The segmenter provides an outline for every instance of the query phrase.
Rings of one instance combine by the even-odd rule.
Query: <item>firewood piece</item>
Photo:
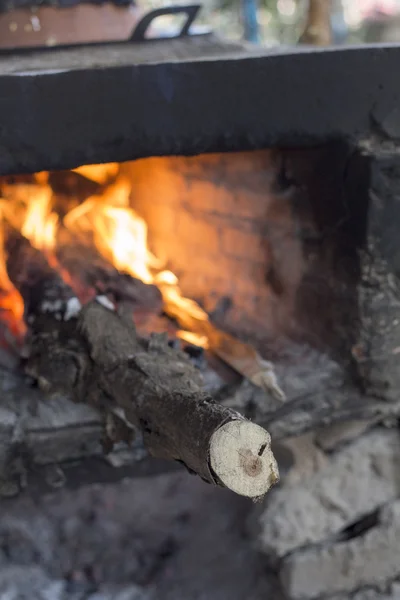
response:
[[[148,341],[137,339],[134,323],[97,301],[92,301],[84,307],[78,317],[69,322],[69,337],[66,341],[65,323],[54,321],[54,329],[51,335],[37,331],[32,338],[32,349],[27,369],[30,375],[34,376],[45,389],[72,392],[75,398],[86,402],[104,411],[111,411],[115,407],[121,408],[126,420],[142,433],[145,446],[153,457],[180,461],[192,472],[197,474],[209,483],[220,484],[246,496],[255,497],[265,494],[278,479],[277,464],[270,451],[269,435],[257,425],[247,421],[237,412],[218,404],[202,389],[199,375],[184,353],[169,347],[165,335],[153,334]],[[262,466],[249,474],[250,456],[256,457],[264,443],[267,460],[257,461]],[[230,479],[225,475],[231,471]]]
[[[66,393],[99,409],[106,415],[118,408],[129,423],[142,433],[145,446],[154,457],[180,461],[191,471],[210,483],[219,484],[250,497],[262,496],[278,479],[278,469],[270,449],[269,435],[257,425],[247,421],[237,412],[219,404],[203,389],[200,375],[184,353],[169,346],[165,334],[153,334],[149,340],[139,340],[131,316],[118,313],[106,298],[98,298],[66,319],[66,310],[43,311],[43,304],[36,298],[39,293],[47,294],[48,289],[60,291],[62,308],[68,307],[74,297],[68,285],[61,285],[56,275],[43,258],[40,262],[36,252],[25,239],[14,236],[14,254],[10,263],[23,257],[25,262],[18,261],[11,279],[21,292],[28,308],[26,318],[31,324],[30,352],[26,369],[45,391]],[[32,289],[20,275],[35,273]],[[262,445],[268,459],[260,461],[256,458]],[[255,456],[256,470],[251,467],[251,456]],[[34,294],[35,302],[30,299],[30,293]]]
[[[178,289],[176,294],[171,294],[169,284],[161,284],[161,289],[165,302],[165,309],[167,314],[175,319],[181,327],[206,337],[208,342],[208,349],[237,372],[281,402],[285,400],[286,396],[280,386],[272,363],[262,358],[252,346],[241,341],[227,333],[218,329],[215,325],[210,322],[206,314],[200,306],[194,306],[194,310],[182,310],[180,305],[181,299]]]
[[[241,341],[225,332],[218,330],[213,324],[208,324],[208,338],[210,342],[210,348],[220,359],[224,361],[245,378],[268,393],[271,393],[273,397],[281,402],[286,401],[286,396],[278,382],[273,363],[262,358],[252,346]]]
[[[143,310],[160,314],[163,306],[161,293],[155,285],[147,284],[128,274],[119,271],[96,251],[94,247],[83,244],[67,230],[61,229],[58,235],[57,244],[57,258],[62,267],[66,270],[75,282],[81,283],[84,289],[90,288],[100,294],[110,295],[117,302],[127,302],[131,304],[133,310]]]
[[[53,314],[56,318],[67,320],[80,309],[80,304],[71,288],[67,285],[56,271],[50,267],[44,255],[32,246],[29,241],[13,228],[7,226],[5,247],[7,255],[7,271],[10,279],[21,295],[24,301],[25,319],[28,325],[32,325],[34,320],[38,317],[48,313]]]
[[[133,323],[121,319],[119,315],[96,302],[91,302],[83,309],[79,319],[79,327],[88,344],[92,365],[88,393],[90,397],[97,398],[102,395],[112,398],[124,411],[128,421],[142,431],[145,445],[153,456],[178,460],[209,483],[220,483],[238,493],[251,497],[263,496],[278,479],[277,465],[270,450],[269,434],[237,413],[216,403],[201,387],[197,372],[184,354],[168,346],[165,336],[154,334],[147,343],[137,338]],[[265,458],[258,460],[258,455],[262,445]],[[251,465],[253,457],[256,464],[255,470]]]

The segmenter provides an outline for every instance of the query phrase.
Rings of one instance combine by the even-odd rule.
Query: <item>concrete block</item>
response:
[[[363,516],[397,497],[400,489],[400,471],[397,466],[400,454],[400,440],[397,431],[380,428],[371,431],[335,453],[325,467],[300,478],[291,475],[292,484],[284,485],[274,490],[268,496],[265,507],[257,517],[258,537],[258,546],[271,557],[278,558],[303,546],[324,542]],[[302,456],[297,456],[298,468],[302,468]]]
[[[364,587],[383,588],[400,575],[400,501],[398,500],[383,509],[380,518],[379,524],[368,531],[363,535],[343,542],[313,547],[296,552],[285,559],[280,574],[280,579],[287,595],[292,600],[311,600],[315,598],[328,597],[340,593],[350,593]]]

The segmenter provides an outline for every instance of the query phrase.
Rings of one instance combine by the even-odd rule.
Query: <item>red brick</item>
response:
[[[124,170],[130,177],[132,181],[132,188],[133,206],[137,206],[157,202],[171,204],[181,203],[187,189],[187,183],[178,166],[174,167],[174,161],[179,164],[178,158],[174,157],[153,157],[130,162],[124,166]]]
[[[268,259],[268,252],[261,237],[254,233],[247,233],[240,231],[226,228],[222,232],[221,236],[222,244],[222,250],[225,254],[239,258],[246,259],[256,262],[267,263]]]
[[[177,222],[177,211],[171,206],[167,204],[158,203],[154,203],[136,210],[145,220],[148,226],[148,232],[161,232],[167,234],[176,230]]]
[[[200,213],[200,216],[210,224],[222,231],[226,228],[242,231],[246,233],[264,233],[265,225],[260,219],[250,219],[238,216],[234,214],[227,214],[205,213]]]
[[[269,327],[276,300],[265,282],[265,276],[270,259],[269,250],[261,234],[267,231],[268,223],[277,236],[277,228],[287,230],[290,214],[288,203],[274,196],[269,189],[273,174],[273,156],[267,152],[213,155],[189,158],[181,157],[152,158],[134,162],[129,168],[133,183],[132,204],[148,223],[151,247],[158,256],[168,260],[170,268],[180,277],[183,294],[201,300],[209,310],[214,306],[217,299],[225,295],[230,296],[234,303],[232,317],[244,329],[257,329],[262,322],[264,331]],[[276,260],[284,263],[279,250],[285,251],[289,242],[284,243],[278,235]]]
[[[260,189],[260,191],[249,190],[244,187],[237,187],[230,185],[218,185],[214,184],[209,181],[197,180],[193,180],[190,184],[185,195],[185,203],[188,207],[202,211],[229,216],[233,218],[245,218],[256,220],[261,217],[265,217],[269,209],[271,203],[272,197],[268,189]]]
[[[188,247],[188,252],[196,249],[200,252],[210,255],[211,254],[216,255],[219,251],[219,230],[198,216],[183,209],[178,213],[177,236],[186,242]]]
[[[186,261],[185,267],[185,271],[202,273],[206,279],[210,281],[212,280],[233,281],[234,276],[237,274],[241,263],[233,258],[225,257],[221,254],[211,255],[210,256],[203,253],[198,253],[200,254],[190,257],[190,262]]]
[[[185,199],[185,204],[191,208],[212,213],[232,214],[233,202],[232,193],[223,187],[209,181],[200,179],[194,179],[189,182]]]
[[[268,189],[262,189],[257,193],[243,187],[236,189],[234,196],[235,200],[235,210],[237,215],[253,219],[266,218],[270,207],[273,201],[273,197]]]

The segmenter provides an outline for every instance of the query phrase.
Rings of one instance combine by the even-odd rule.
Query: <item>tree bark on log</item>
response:
[[[12,231],[8,242],[10,278],[22,295],[26,306],[26,319],[31,329],[29,356],[26,367],[27,373],[36,379],[44,391],[70,393],[78,401],[94,406],[106,415],[115,412],[122,414],[124,420],[142,434],[145,446],[154,457],[179,461],[208,483],[223,485],[240,494],[251,497],[263,496],[279,479],[277,465],[271,450],[269,434],[259,426],[248,421],[237,412],[215,402],[209,394],[201,389],[201,378],[184,353],[169,346],[164,334],[153,334],[148,341],[138,338],[131,316],[119,313],[107,299],[99,297],[82,308],[71,290],[49,266],[39,252],[32,248],[27,240]]]

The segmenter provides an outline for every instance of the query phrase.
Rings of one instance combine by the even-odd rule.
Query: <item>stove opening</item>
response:
[[[223,420],[238,415],[266,427],[276,442],[284,432],[297,430],[299,421],[290,419],[292,405],[301,412],[303,430],[312,425],[315,410],[307,408],[308,398],[336,402],[336,388],[344,386],[358,399],[362,356],[361,302],[370,172],[369,159],[343,143],[331,143],[320,147],[187,156],[150,157],[125,163],[85,165],[69,170],[0,177],[0,386],[7,423],[22,423],[24,439],[14,446],[14,425],[7,426],[4,466],[0,473],[13,493],[21,488],[20,463],[23,457],[23,475],[47,488],[47,465],[60,464],[70,485],[82,484],[81,462],[96,460],[96,480],[113,480],[126,469],[150,472],[166,466],[147,466],[147,456],[181,462],[208,481],[213,481],[208,464],[209,441]],[[270,459],[268,434],[264,432],[250,469]],[[187,407],[190,400],[198,412],[192,415]],[[199,452],[197,439],[205,439]]]
[[[44,276],[42,261],[69,285],[82,305],[95,296],[131,311],[139,332],[166,331],[171,341],[178,339],[223,355],[225,351],[216,331],[223,330],[247,341],[268,358],[283,349],[287,339],[299,339],[340,358],[351,347],[357,329],[357,304],[354,294],[360,273],[357,249],[363,242],[362,190],[354,196],[347,170],[349,152],[341,143],[300,151],[271,150],[190,157],[153,157],[120,164],[85,165],[73,170],[1,177],[0,269],[2,342],[7,346],[23,341],[26,331],[23,296],[32,279]],[[46,298],[29,299],[52,311],[59,300],[55,296],[53,307]]]

